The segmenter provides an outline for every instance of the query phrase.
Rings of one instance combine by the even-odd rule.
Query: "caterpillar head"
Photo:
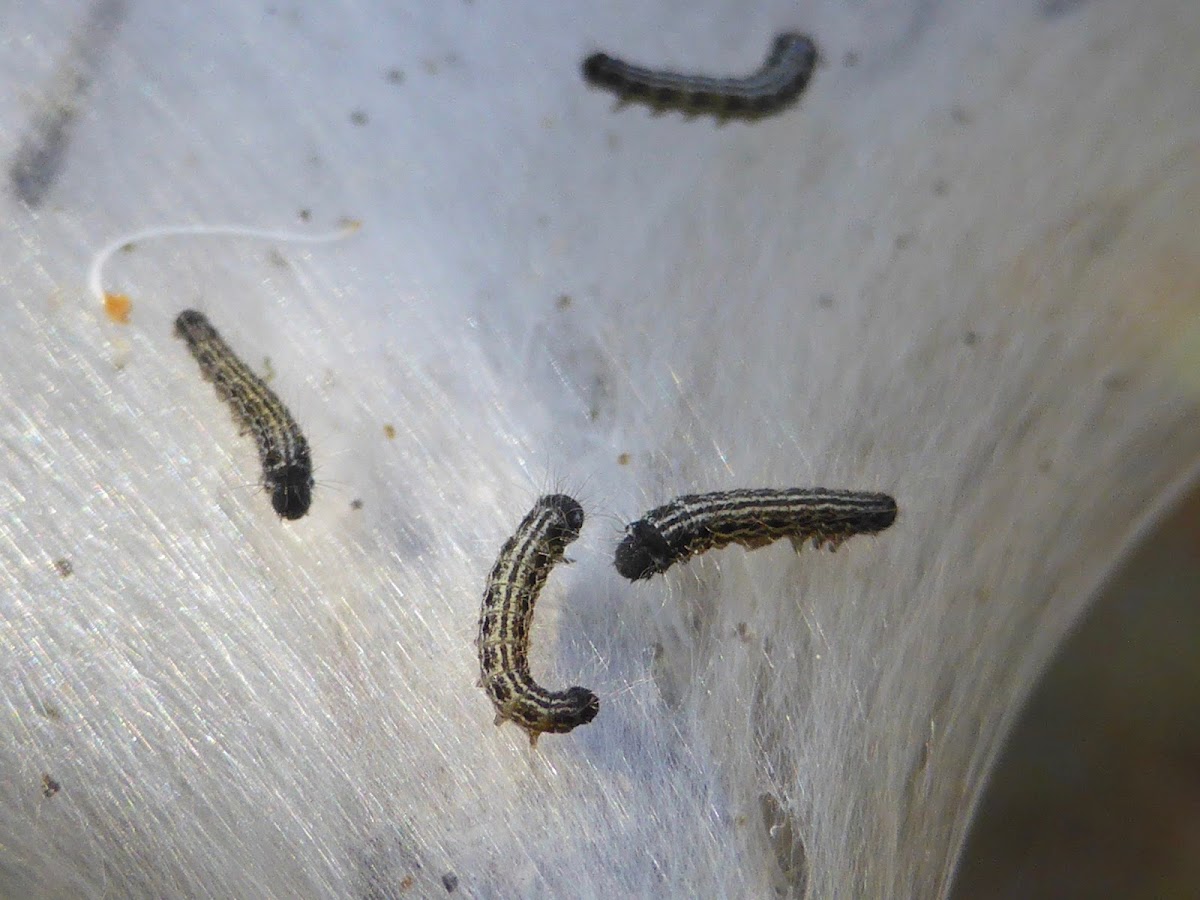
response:
[[[276,512],[281,518],[293,520],[303,517],[310,507],[313,483],[310,466],[298,464],[281,466],[271,472],[268,488],[271,493],[272,504]]]

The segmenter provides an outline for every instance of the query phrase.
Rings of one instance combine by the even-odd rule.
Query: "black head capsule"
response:
[[[618,573],[629,580],[641,580],[666,571],[674,560],[674,555],[668,543],[657,528],[644,520],[638,520],[628,526],[626,535],[616,549],[614,562]]]
[[[589,723],[597,716],[599,709],[599,699],[592,691],[580,686],[575,686],[568,689],[562,696],[562,705],[568,709],[560,715],[555,730],[569,731],[578,726]]]
[[[882,494],[871,495],[871,502],[864,503],[861,510],[854,516],[854,523],[858,533],[874,534],[890,528],[896,520],[898,511],[895,499],[888,495]]]
[[[304,516],[310,508],[313,483],[310,466],[299,464],[282,467],[272,471],[268,487],[271,492],[273,508],[282,519],[295,520]]]
[[[619,63],[611,57],[603,53],[596,53],[587,57],[582,64],[582,73],[585,80],[593,84],[610,87],[618,87],[622,81],[619,71]]]
[[[545,495],[536,502],[538,506],[554,510],[559,518],[552,524],[553,533],[548,536],[561,541],[565,544],[573,542],[579,535],[585,519],[585,514],[580,504],[572,497],[563,494]]]
[[[778,65],[782,61],[793,56],[798,59],[798,69],[810,71],[820,62],[819,48],[809,36],[799,33],[783,33],[774,38],[765,66],[770,67]]]

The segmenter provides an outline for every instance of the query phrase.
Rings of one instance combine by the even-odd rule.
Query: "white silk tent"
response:
[[[0,894],[47,897],[738,896],[945,897],[975,803],[1025,695],[1099,585],[1193,478],[1200,454],[1196,215],[1200,207],[1200,8],[1194,2],[736,2],[161,3],[59,0],[2,6],[0,286],[3,477],[0,481]],[[728,550],[631,588],[609,563],[623,523],[682,491],[788,484],[887,490],[901,503],[896,527],[831,554]],[[596,722],[530,750],[520,731],[493,728],[472,645],[482,583],[500,545],[537,495],[553,487],[580,497],[590,520],[538,605],[534,668],[547,685],[586,684],[602,698]],[[825,61],[797,108],[758,123],[724,125],[624,108],[580,81],[579,60],[596,49],[679,69],[747,72],[782,28],[816,35]],[[257,486],[255,455],[169,329],[175,314],[199,307],[273,384],[306,429],[318,463],[316,502],[305,520],[281,524]],[[104,289],[132,298],[130,322],[113,323],[87,289],[87,266],[99,247],[145,227],[233,224],[313,233],[345,217],[362,222],[356,235],[322,246],[215,236],[139,240],[106,265]]]

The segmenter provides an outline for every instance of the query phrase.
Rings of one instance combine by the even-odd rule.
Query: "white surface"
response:
[[[1199,460],[1196,213],[1200,210],[1200,8],[1190,0],[1127,3],[741,2],[188,4],[107,3],[119,21],[97,52],[86,3],[7,4],[0,65],[0,158],[10,162],[56,109],[76,108],[61,166],[34,209],[6,185],[0,247],[4,476],[0,485],[0,707],[0,893],[10,896],[437,897],[451,871],[463,896],[760,896],[885,897],[941,895],[989,765],[1029,684],[1128,540]],[[758,485],[851,487],[895,493],[902,515],[892,530],[829,554],[728,550],[632,588],[609,564],[623,522],[680,492]],[[588,685],[602,697],[597,721],[530,751],[518,729],[493,729],[472,646],[482,583],[500,545],[539,493],[554,486],[579,496],[591,518],[538,606],[534,671],[547,686]],[[754,68],[775,31],[812,32],[827,59],[798,108],[752,126],[620,110],[578,78],[579,60],[597,48],[644,63],[735,73]],[[281,524],[256,485],[255,455],[169,328],[174,315],[197,306],[256,367],[269,356],[277,390],[306,429],[320,470],[312,514]],[[346,215],[364,223],[356,237],[318,248],[209,237],[150,240],[112,259],[105,286],[134,298],[132,324],[113,325],[85,292],[89,255],[113,238],[149,225],[225,223],[324,231]],[[43,772],[62,788],[43,797]]]

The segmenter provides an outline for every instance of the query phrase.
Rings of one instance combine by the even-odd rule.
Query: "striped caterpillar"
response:
[[[893,525],[898,511],[894,498],[885,494],[838,490],[793,488],[789,489],[749,489],[682,496],[645,514],[643,518],[630,524],[615,553],[615,566],[622,576],[634,582],[666,571],[672,565],[707,551],[736,543],[753,550],[787,537],[798,552],[808,539],[818,548],[825,545],[834,550],[852,535],[877,533]]]
[[[808,36],[796,33],[784,33],[777,36],[762,67],[751,75],[739,78],[701,76],[654,70],[630,64],[602,53],[590,55],[582,65],[583,78],[589,83],[616,93],[620,103],[643,102],[657,111],[676,109],[688,115],[713,114],[720,120],[736,117],[754,119],[776,113],[793,103],[805,89],[815,68],[819,55],[816,45]]]
[[[503,546],[491,572],[483,595],[477,643],[481,673],[479,682],[497,710],[496,725],[511,719],[528,733],[533,748],[542,732],[565,733],[593,720],[599,709],[599,700],[590,690],[576,686],[563,691],[550,691],[538,685],[530,675],[528,657],[532,618],[537,598],[553,566],[562,560],[566,546],[578,537],[585,515],[579,503],[568,495],[556,494],[541,497]]]
[[[257,444],[262,470],[262,483],[271,496],[273,506],[279,517],[294,520],[304,516],[309,509],[313,484],[311,459],[307,441],[285,406],[267,386],[228,346],[203,314],[194,310],[184,310],[175,320],[175,334],[184,340],[206,379],[212,382],[220,398],[228,403],[242,433],[251,432]]]

